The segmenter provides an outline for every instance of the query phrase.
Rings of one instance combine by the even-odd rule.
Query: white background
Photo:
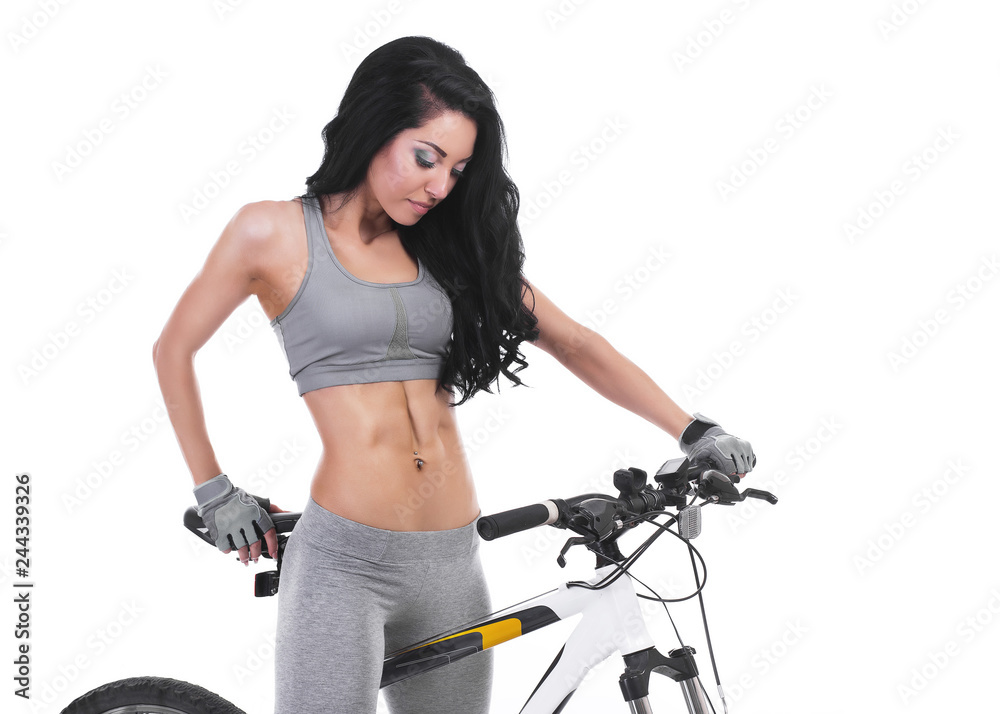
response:
[[[252,574],[194,540],[179,524],[192,485],[161,404],[149,354],[166,318],[229,218],[246,202],[298,195],[322,158],[321,134],[363,54],[399,35],[427,34],[456,47],[495,90],[509,136],[509,169],[521,192],[527,275],[567,313],[597,329],[689,411],[701,411],[752,442],[760,461],[744,484],[774,490],[778,506],[707,511],[700,546],[710,565],[706,595],[717,653],[734,713],[930,712],[969,709],[987,697],[1000,651],[1000,578],[995,551],[997,258],[998,5],[988,2],[616,2],[282,2],[65,3],[17,0],[4,6],[0,275],[5,303],[0,520],[2,709],[56,712],[77,695],[108,680],[151,673],[197,681],[254,713],[271,711],[275,601],[251,598]],[[679,452],[672,438],[592,392],[546,355],[527,345],[526,386],[479,396],[459,411],[484,513],[608,486],[613,469],[632,464],[652,471]],[[288,509],[302,507],[320,442],[261,310],[247,301],[201,352],[197,364],[212,440],[226,471]],[[497,608],[585,573],[587,553],[573,550],[566,572],[553,563],[564,536],[550,529],[482,545]],[[14,473],[31,473],[32,704],[14,696],[14,525]],[[536,633],[498,649],[493,711],[516,712],[566,635],[565,627]],[[685,553],[662,541],[636,571],[662,593],[682,594],[691,584]],[[617,687],[620,659],[596,668],[566,711],[624,710]],[[703,651],[693,605],[675,608],[690,642]],[[663,651],[674,646],[664,616],[654,614],[650,625]],[[665,679],[655,689],[675,712],[681,697]],[[183,215],[199,193],[211,196],[194,215]]]

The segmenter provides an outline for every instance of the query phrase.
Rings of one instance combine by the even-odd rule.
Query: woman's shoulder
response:
[[[264,239],[277,233],[288,232],[283,230],[296,223],[296,216],[301,220],[302,210],[300,201],[296,198],[288,200],[263,200],[244,204],[235,214],[231,222],[243,234],[250,240],[257,239]]]
[[[248,203],[239,208],[230,220],[223,233],[223,240],[228,241],[233,249],[244,256],[247,263],[253,267],[255,273],[269,266],[273,268],[289,260],[295,261],[300,258],[297,254],[305,251],[304,228],[301,203],[296,199],[286,200],[265,200]]]
[[[248,203],[237,210],[227,226],[227,232],[232,233],[234,238],[247,250],[265,250],[276,247],[280,244],[295,238],[296,229],[302,222],[302,207],[297,198],[288,200],[265,200]]]

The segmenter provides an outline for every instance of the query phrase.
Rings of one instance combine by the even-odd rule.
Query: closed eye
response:
[[[434,162],[430,157],[432,156],[429,152],[422,150],[417,150],[415,153],[415,158],[418,165],[424,168],[434,168],[436,164]],[[457,178],[462,177],[463,171],[454,168],[451,173]]]
[[[415,157],[418,164],[419,165],[425,168],[433,168],[435,164],[429,157],[431,156],[430,152],[422,150],[417,150],[415,153]]]

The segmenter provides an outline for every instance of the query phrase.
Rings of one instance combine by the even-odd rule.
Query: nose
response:
[[[443,200],[449,191],[450,171],[435,171],[425,186],[425,190],[430,197],[437,201]]]

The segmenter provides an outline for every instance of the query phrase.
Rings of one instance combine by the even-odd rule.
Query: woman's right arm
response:
[[[275,224],[266,202],[247,204],[234,215],[211,250],[204,265],[183,293],[153,347],[153,360],[164,402],[181,450],[197,486],[222,472],[207,433],[204,413],[194,369],[194,356],[242,302],[250,296],[261,273],[261,264],[271,240]],[[247,554],[240,552],[242,562],[259,555],[260,543],[256,542]],[[272,546],[273,531],[267,541]]]

